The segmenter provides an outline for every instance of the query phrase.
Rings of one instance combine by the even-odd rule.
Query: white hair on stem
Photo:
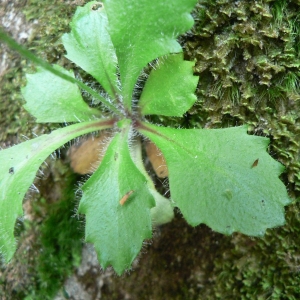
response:
[[[40,193],[40,192],[36,186],[32,183],[29,189],[31,191],[35,192]]]

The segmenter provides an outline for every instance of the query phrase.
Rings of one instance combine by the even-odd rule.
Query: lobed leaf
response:
[[[0,151],[0,173],[2,174],[0,180],[0,234],[0,250],[5,260],[9,261],[14,254],[16,246],[14,236],[14,226],[17,217],[22,215],[22,201],[26,193],[33,181],[40,166],[47,157],[55,150],[70,140],[80,135],[90,132],[106,128],[111,127],[111,120],[97,120],[73,125],[54,131],[50,134],[46,134],[31,140],[22,143],[7,149]]]
[[[171,197],[189,223],[194,226],[204,223],[219,232],[227,234],[237,231],[252,236],[262,236],[267,228],[279,226],[284,224],[284,206],[290,203],[284,184],[278,178],[285,167],[270,157],[266,150],[269,142],[268,138],[247,135],[245,127],[238,127],[223,129],[200,130],[196,129],[183,129],[179,130],[161,127],[143,123],[140,127],[139,131],[152,140],[162,152],[166,160],[169,172],[169,180]]]
[[[80,202],[78,212],[86,215],[86,241],[94,244],[101,266],[105,269],[108,265],[112,265],[116,272],[119,274],[130,267],[132,262],[139,252],[142,246],[143,240],[151,237],[152,233],[151,226],[151,219],[150,210],[155,204],[153,197],[148,188],[146,179],[135,165],[130,155],[128,143],[128,135],[129,127],[126,127],[113,138],[98,169],[83,186],[83,196]]]
[[[37,67],[37,72],[33,74],[26,74],[27,81],[27,85],[22,88],[22,94],[26,101],[24,108],[35,117],[37,122],[41,123],[50,122],[72,122],[87,121],[92,119],[96,116],[100,117],[101,113],[99,110],[91,108],[84,101],[77,85],[59,77],[48,71],[40,67]],[[68,71],[58,65],[54,65],[54,68],[64,74],[74,77],[73,71]]]
[[[150,75],[145,85],[139,101],[139,108],[142,115],[150,115],[152,114],[168,116],[176,116],[180,117],[195,103],[197,99],[194,93],[198,82],[198,76],[193,76],[193,70],[194,62],[184,61],[182,52],[178,54],[168,55],[167,57],[160,58],[157,63],[155,68],[151,71]]]
[[[67,53],[66,57],[75,63],[88,73],[92,75],[104,88],[114,100],[117,89],[117,77],[116,72],[117,64],[117,60],[114,48],[109,35],[107,31],[108,23],[106,12],[104,6],[99,2],[93,1],[88,3],[83,7],[78,7],[70,25],[71,27],[71,33],[63,35],[62,40]]]
[[[176,39],[179,35],[185,32],[192,27],[194,21],[190,13],[197,1],[195,0],[187,0],[183,1],[179,0],[162,1],[158,0],[151,1],[145,0],[136,1],[128,0],[103,0],[108,15],[109,27],[109,31],[114,46],[116,50],[120,71],[120,77],[123,90],[122,91],[123,99],[125,107],[130,110],[132,97],[133,88],[140,73],[146,64],[159,57],[171,53],[177,53],[182,51],[181,47]]]

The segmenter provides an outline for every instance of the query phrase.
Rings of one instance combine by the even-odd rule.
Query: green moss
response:
[[[22,140],[21,136],[23,135],[30,138],[33,137],[33,131],[37,134],[50,130],[47,125],[36,125],[34,120],[21,106],[24,102],[20,92],[20,88],[25,85],[25,73],[29,71],[33,67],[24,58],[20,58],[14,51],[9,51],[7,60],[10,62],[10,67],[0,81],[1,86],[0,93],[0,127],[6,129],[0,131],[0,145],[5,147],[16,143]],[[69,64],[63,56],[63,48],[59,40],[62,34],[68,30],[68,23],[76,8],[76,4],[68,5],[58,0],[54,1],[39,1],[33,0],[26,3],[20,3],[16,6],[24,6],[23,12],[26,17],[28,22],[38,19],[38,24],[34,26],[34,33],[24,46],[31,50],[37,55],[47,60],[51,63],[58,63],[62,65]]]
[[[81,258],[82,241],[84,234],[80,229],[81,225],[78,219],[74,217],[74,191],[72,187],[75,182],[74,178],[65,183],[67,188],[64,190],[64,194],[59,202],[51,204],[47,209],[48,217],[44,220],[40,230],[40,237],[38,241],[40,245],[40,254],[36,259],[35,266],[36,278],[29,290],[22,291],[25,295],[29,295],[34,299],[51,299],[57,292],[66,278],[71,275],[74,268],[79,265]]]
[[[300,222],[299,205],[295,205],[288,208],[287,215],[287,224],[283,227],[279,229],[269,230],[263,239],[251,239],[237,234],[232,239],[232,247],[224,250],[220,257],[216,257],[214,261],[214,273],[216,276],[200,299],[298,299],[300,295],[300,257],[299,253],[300,233]]]
[[[0,115],[4,117],[0,117],[0,127],[6,129],[0,131],[0,146],[7,146],[16,143],[18,139],[17,136],[21,131],[24,135],[31,135],[31,131],[33,126],[33,121],[27,113],[20,107],[20,103],[22,103],[22,98],[20,94],[19,86],[23,83],[22,73],[20,67],[15,65],[0,79],[1,88],[0,91],[0,97],[1,101],[0,110]],[[9,58],[20,63],[20,60],[11,53]]]

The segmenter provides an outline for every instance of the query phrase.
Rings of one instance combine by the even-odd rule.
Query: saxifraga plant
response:
[[[85,241],[93,243],[102,267],[112,266],[118,274],[129,268],[141,249],[143,241],[152,236],[152,224],[164,222],[172,217],[172,208],[177,206],[189,224],[196,226],[202,222],[216,231],[226,234],[239,232],[252,236],[262,236],[268,228],[284,225],[284,206],[291,203],[284,185],[278,177],[285,168],[266,152],[269,142],[268,138],[247,135],[247,126],[219,129],[177,129],[151,124],[147,116],[156,115],[181,117],[197,100],[194,94],[198,80],[193,74],[193,62],[184,61],[181,47],[175,38],[192,28],[193,22],[190,12],[196,4],[195,0],[150,1],[108,0],[102,3],[94,1],[78,8],[71,23],[71,32],[62,36],[62,41],[67,53],[66,57],[94,77],[103,88],[103,92],[96,91],[74,77],[73,72],[56,65],[52,66],[40,60],[2,33],[0,37],[10,45],[39,65],[36,74],[27,74],[27,85],[21,90],[26,102],[25,109],[36,118],[36,122],[65,123],[72,124],[10,148],[0,151],[0,231],[0,247],[4,260],[9,262],[15,251],[14,225],[17,217],[22,215],[22,201],[41,164],[51,153],[71,140],[87,133],[110,129],[114,132],[100,165],[82,187],[82,197],[77,212],[86,215]],[[151,140],[162,152],[168,168],[171,202],[157,192],[143,165],[141,147],[141,138]],[[105,107],[100,110],[90,106],[84,101],[81,92],[89,93],[95,102],[101,102]],[[153,67],[142,89],[136,84],[148,65]]]

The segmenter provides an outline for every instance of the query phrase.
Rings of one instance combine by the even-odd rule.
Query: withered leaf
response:
[[[106,150],[109,141],[108,136],[109,136],[107,132],[103,132],[99,137],[90,137],[84,140],[77,145],[74,145],[69,149],[68,154],[70,161],[70,165],[74,172],[82,175],[87,174],[93,173],[98,167],[105,153],[105,148]]]
[[[145,149],[148,157],[156,174],[159,178],[164,178],[168,176],[168,170],[165,159],[161,152],[157,147],[155,144],[150,141],[146,141],[145,144]]]

